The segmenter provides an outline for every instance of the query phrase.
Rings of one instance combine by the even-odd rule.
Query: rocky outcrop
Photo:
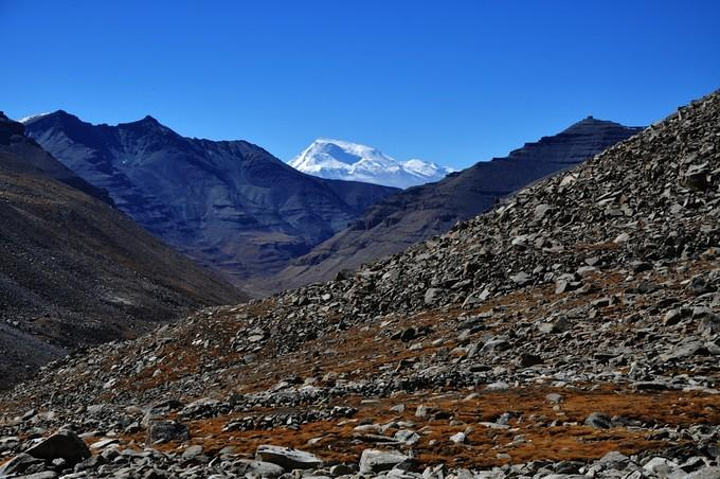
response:
[[[316,247],[308,254],[294,261],[275,277],[271,287],[277,291],[315,282],[330,280],[342,269],[354,269],[365,263],[399,252],[415,244],[447,231],[458,222],[469,219],[489,209],[501,199],[537,180],[562,170],[575,166],[599,153],[605,149],[638,133],[641,129],[588,117],[554,136],[546,137],[513,151],[506,157],[478,163],[468,169],[450,175],[441,181],[409,189],[376,204],[350,226]]]
[[[202,263],[222,272],[232,280],[243,284],[250,277],[268,275],[284,267],[290,259],[306,253],[314,246],[328,238],[354,220],[371,204],[395,193],[397,189],[361,183],[325,180],[300,173],[257,146],[244,141],[214,141],[182,137],[150,116],[138,121],[114,126],[88,124],[62,110],[29,120],[26,126],[30,135],[64,164],[90,183],[107,191],[120,209],[147,229]],[[252,289],[255,281],[245,285]]]

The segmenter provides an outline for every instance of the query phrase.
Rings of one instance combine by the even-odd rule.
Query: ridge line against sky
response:
[[[577,2],[571,0],[495,2],[451,0],[440,2],[381,1],[345,2],[316,1],[230,2],[139,2],[72,2],[0,0],[0,38],[7,46],[0,83],[0,108],[13,118],[62,109],[92,123],[127,123],[150,115],[184,136],[224,140],[242,139],[258,144],[283,160],[290,160],[318,137],[336,138],[372,146],[396,158],[417,158],[457,168],[500,155],[542,136],[554,134],[589,115],[633,126],[650,124],[673,112],[676,107],[720,88],[720,28],[720,2],[625,1]]]

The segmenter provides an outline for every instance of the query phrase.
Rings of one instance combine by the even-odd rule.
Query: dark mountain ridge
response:
[[[270,274],[284,267],[290,259],[305,253],[357,218],[369,205],[394,193],[397,189],[361,183],[329,181],[300,173],[257,146],[245,141],[217,141],[182,137],[150,116],[132,123],[92,125],[62,111],[30,119],[26,125],[30,135],[64,164],[91,184],[107,190],[119,208],[149,230],[202,263],[213,267],[240,283],[251,277]]]
[[[105,190],[95,187],[80,177],[71,170],[53,158],[33,140],[25,135],[25,128],[23,124],[10,120],[4,113],[0,111],[0,144],[3,148],[3,167],[5,171],[23,174],[34,174],[47,176],[93,196],[113,206],[111,198]]]
[[[106,199],[102,191],[86,183],[23,134],[24,127],[0,114],[0,277],[0,385],[6,386],[36,370],[39,366],[76,348],[136,336],[159,322],[169,321],[181,314],[206,305],[225,304],[245,299],[246,295],[202,269],[145,231],[125,215],[99,198]]]

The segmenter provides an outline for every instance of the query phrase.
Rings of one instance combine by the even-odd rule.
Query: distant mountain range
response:
[[[315,141],[299,155],[288,164],[302,172],[322,178],[358,181],[401,188],[406,188],[440,180],[454,170],[417,159],[400,162],[376,149],[365,145],[345,141],[322,138]]]
[[[163,322],[200,307],[244,300],[247,296],[198,266],[151,235],[114,207],[106,192],[89,184],[59,162],[24,134],[24,126],[0,114],[0,281],[0,389],[36,371],[39,366],[76,348],[112,340],[134,337]]]
[[[456,223],[486,211],[497,201],[532,182],[583,161],[642,130],[589,117],[550,137],[545,137],[510,153],[507,157],[479,163],[463,171],[446,174],[448,169],[421,162],[400,163],[372,147],[336,140],[319,139],[288,165],[258,146],[242,141],[213,141],[182,137],[150,116],[140,121],[113,126],[89,124],[63,111],[28,118],[25,123],[29,134],[98,192],[107,191],[112,202],[147,229],[203,264],[216,268],[241,287],[259,295],[330,278],[343,269],[353,269],[366,262],[394,253],[450,229]],[[402,190],[379,185],[310,176],[295,168],[335,178],[352,178],[405,185],[412,181],[426,184]]]
[[[221,271],[235,282],[242,284],[247,278],[269,275],[285,267],[290,260],[305,253],[354,221],[372,204],[398,191],[390,187],[317,178],[297,171],[258,146],[242,141],[215,141],[182,137],[150,116],[139,121],[112,126],[91,124],[63,111],[28,118],[25,122],[28,133],[65,165],[93,186],[107,191],[116,205],[143,226],[198,261]]]
[[[441,181],[411,188],[374,205],[350,226],[316,247],[308,254],[296,260],[274,279],[271,289],[280,290],[330,279],[343,269],[354,269],[362,264],[384,256],[397,253],[412,245],[447,231],[458,221],[469,219],[491,208],[494,203],[536,180],[576,165],[642,130],[638,127],[629,127],[588,117],[556,135],[542,138],[537,143],[530,143],[512,152],[506,157],[478,163],[463,171],[451,174]]]

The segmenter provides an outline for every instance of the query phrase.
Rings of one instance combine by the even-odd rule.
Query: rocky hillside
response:
[[[715,478],[720,474],[720,367],[720,271],[717,258],[720,239],[720,92],[716,92],[577,167],[523,189],[488,212],[405,252],[364,267],[353,276],[232,307],[209,308],[137,340],[113,343],[53,363],[36,378],[0,398],[4,418],[0,426],[0,457],[14,458],[3,466],[5,474],[47,474],[41,477],[245,477],[542,478]]]
[[[331,279],[342,269],[354,269],[363,264],[390,254],[395,254],[415,244],[447,231],[457,222],[469,219],[489,209],[500,199],[541,178],[576,165],[640,131],[640,128],[626,127],[612,122],[599,120],[588,117],[554,136],[544,137],[537,142],[528,144],[510,153],[507,157],[479,163],[461,172],[452,174],[440,182],[412,188],[378,203],[350,226],[316,247],[308,254],[296,260],[273,279],[271,289],[280,290]]]
[[[228,284],[212,276],[146,232],[123,214],[96,197],[107,199],[104,193],[84,182],[23,134],[23,126],[0,114],[0,271],[0,388],[5,388],[18,378],[26,377],[40,366],[76,348],[94,345],[113,339],[134,337],[149,330],[156,325],[203,306],[236,302],[245,297]]]
[[[353,182],[328,181],[298,172],[259,147],[244,141],[212,141],[182,137],[150,116],[140,121],[113,126],[89,124],[63,111],[28,119],[26,126],[31,136],[64,164],[90,183],[108,191],[119,208],[147,229],[202,263],[214,267],[236,282],[243,283],[249,277],[273,273],[285,266],[289,260],[307,252],[355,219],[371,204],[397,191],[392,188]]]

